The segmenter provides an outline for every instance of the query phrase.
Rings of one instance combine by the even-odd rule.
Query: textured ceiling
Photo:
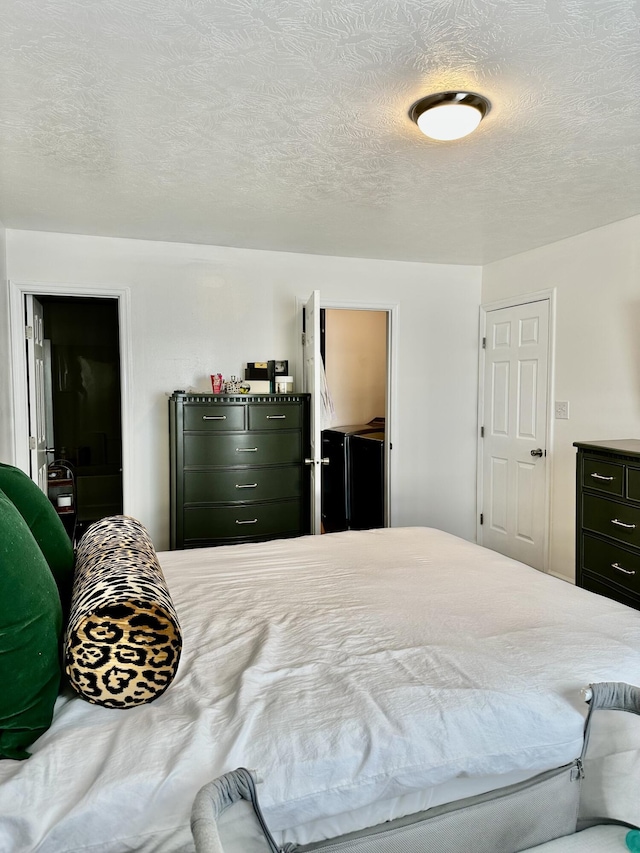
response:
[[[640,1],[628,0],[107,0],[5,0],[0,9],[0,218],[7,227],[364,257],[480,264],[640,213]],[[473,136],[451,143],[435,143],[424,138],[406,115],[411,104],[426,93],[459,87],[481,92],[493,102],[491,113]]]

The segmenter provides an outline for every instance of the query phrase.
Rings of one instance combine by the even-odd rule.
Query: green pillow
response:
[[[46,561],[25,521],[12,502],[0,491],[0,758],[24,759],[28,757],[26,750],[51,724],[54,705],[58,694],[61,673],[60,654],[60,641],[62,630],[62,612],[57,588]]]
[[[42,552],[57,584],[64,614],[69,611],[73,580],[74,554],[72,543],[52,503],[36,484],[21,470],[12,466],[0,463],[0,488],[13,503],[26,522]]]

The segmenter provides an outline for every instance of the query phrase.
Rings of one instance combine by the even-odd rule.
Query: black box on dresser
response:
[[[576,584],[584,588],[640,610],[640,439],[621,440],[586,442],[575,442],[574,446],[578,449],[576,473]]]

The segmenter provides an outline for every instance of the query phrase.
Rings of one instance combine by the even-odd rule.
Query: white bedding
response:
[[[34,746],[27,762],[0,761],[0,851],[86,851],[100,853],[139,850],[167,853],[191,849],[188,814],[197,789],[212,778],[240,765],[256,770],[263,780],[259,792],[267,823],[285,839],[304,843],[344,829],[340,816],[360,815],[371,824],[417,802],[427,805],[453,784],[482,787],[484,776],[508,780],[569,762],[580,753],[585,708],[579,690],[590,682],[609,680],[640,682],[640,614],[433,528],[405,528],[273,541],[268,543],[164,553],[159,555],[183,628],[184,652],[176,679],[165,695],[149,705],[123,711],[99,708],[67,695],[59,700],[53,727]],[[623,752],[631,746],[613,732],[615,718],[594,746],[601,751]]]

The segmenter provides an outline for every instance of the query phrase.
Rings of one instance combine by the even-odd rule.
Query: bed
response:
[[[66,691],[58,698],[52,727],[34,743],[29,760],[0,762],[0,850],[48,853],[146,851],[169,853],[194,850],[188,820],[196,792],[210,780],[240,766],[256,770],[263,813],[278,843],[308,844],[513,783],[572,761],[581,753],[585,708],[580,689],[599,680],[637,683],[640,673],[640,613],[460,539],[431,528],[398,528],[158,554],[182,626],[183,652],[176,678],[167,691],[152,703],[122,711],[94,706]],[[625,715],[605,712],[593,732],[589,753],[593,771],[586,797],[591,810],[613,797],[620,819],[638,823],[640,806],[629,782],[640,748],[639,728]],[[623,776],[622,794],[602,781]]]

